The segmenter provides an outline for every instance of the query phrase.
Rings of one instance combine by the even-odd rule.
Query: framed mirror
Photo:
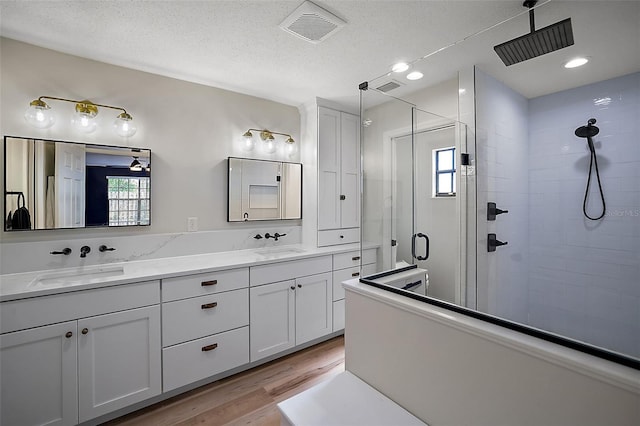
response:
[[[228,222],[267,220],[302,219],[302,164],[230,157],[228,157]]]
[[[62,229],[97,227],[150,226],[151,166],[151,151],[147,149],[130,148],[8,136],[4,137],[5,180],[5,231]]]

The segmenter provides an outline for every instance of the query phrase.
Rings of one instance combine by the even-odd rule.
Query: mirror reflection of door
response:
[[[72,143],[59,143],[55,144],[55,224],[56,228],[72,228],[85,227],[85,145]]]
[[[415,142],[413,148],[411,134],[393,139],[393,169],[394,176],[392,218],[392,237],[398,244],[393,248],[396,262],[407,262],[428,270],[429,280],[428,296],[455,303],[458,238],[459,240],[455,196],[455,174],[436,173],[452,170],[456,156],[450,149],[455,147],[455,128],[450,126],[429,130],[419,131],[414,134]],[[412,237],[419,233],[427,235],[429,239],[429,256],[427,260],[418,260],[412,256]],[[425,256],[425,239],[415,238],[415,251],[418,256]],[[436,156],[440,153],[441,164],[436,168]],[[415,176],[412,169],[412,163],[415,168]],[[437,189],[435,181],[440,181]]]
[[[256,161],[248,161],[243,163],[242,174],[242,195],[243,215],[247,215],[249,219],[257,220],[276,219],[280,219],[280,172],[281,164],[276,162]]]

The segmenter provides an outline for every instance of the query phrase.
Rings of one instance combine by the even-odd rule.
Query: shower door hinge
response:
[[[397,240],[393,239],[391,241],[391,245],[392,247],[397,246]]]
[[[461,153],[461,165],[465,166],[469,166],[470,164],[470,155],[467,153]]]

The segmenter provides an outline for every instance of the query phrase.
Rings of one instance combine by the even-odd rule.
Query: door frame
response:
[[[383,132],[383,157],[390,159],[383,163],[383,200],[389,200],[393,201],[395,170],[394,164],[396,156],[394,139],[426,132],[438,130],[453,126],[455,133],[455,147],[460,152],[464,152],[461,146],[462,134],[464,123],[442,117],[432,113],[418,109],[414,106],[412,110],[412,126],[405,126]],[[454,287],[455,303],[466,307],[466,297],[467,291],[464,279],[467,275],[466,255],[467,235],[466,215],[462,215],[467,202],[462,202],[461,197],[456,196],[456,215],[458,219],[459,238],[456,256],[456,267]],[[383,263],[383,270],[395,268],[390,263],[394,253],[390,243],[393,236],[393,219],[396,215],[394,203],[390,202],[388,206],[383,206],[383,219],[382,223],[383,241],[381,248]],[[421,123],[415,116],[416,111],[440,118],[443,123],[433,124]],[[461,185],[462,173],[458,173],[456,178],[458,190],[466,189],[467,185]],[[412,174],[415,175],[415,165],[412,161]],[[413,227],[415,231],[415,220]]]

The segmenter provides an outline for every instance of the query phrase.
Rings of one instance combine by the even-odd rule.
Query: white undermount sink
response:
[[[81,283],[90,282],[94,280],[107,278],[115,276],[119,276],[124,274],[124,266],[120,265],[114,265],[81,270],[76,270],[60,272],[45,273],[38,276],[30,283],[30,286],[49,286],[72,285]]]

